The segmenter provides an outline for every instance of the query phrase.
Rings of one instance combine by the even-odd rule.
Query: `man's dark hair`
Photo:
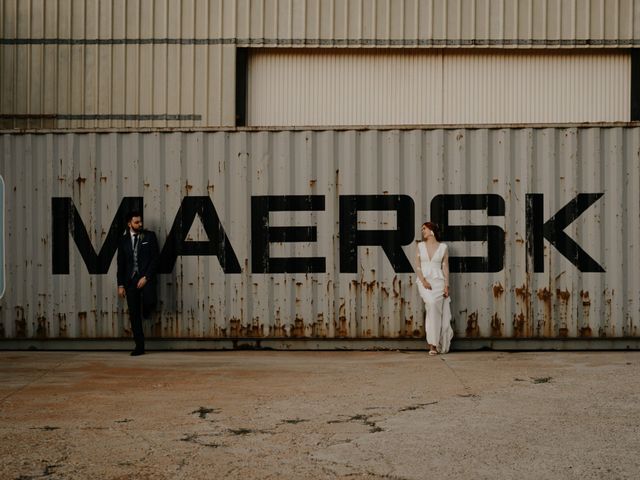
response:
[[[131,210],[126,214],[125,219],[126,223],[128,223],[135,217],[142,217],[141,212],[137,210]]]

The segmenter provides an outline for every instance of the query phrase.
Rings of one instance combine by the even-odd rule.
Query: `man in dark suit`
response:
[[[128,214],[126,219],[128,228],[120,240],[118,247],[117,266],[118,295],[122,298],[126,297],[135,344],[135,349],[131,352],[132,356],[145,354],[143,327],[143,318],[149,317],[155,307],[156,299],[156,275],[159,253],[158,243],[155,234],[151,231],[143,229],[141,212],[133,211]]]

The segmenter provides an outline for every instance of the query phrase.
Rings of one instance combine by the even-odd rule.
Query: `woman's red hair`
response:
[[[432,231],[437,241],[440,241],[440,231],[438,225],[432,222],[426,222],[422,225],[425,226],[430,230]]]

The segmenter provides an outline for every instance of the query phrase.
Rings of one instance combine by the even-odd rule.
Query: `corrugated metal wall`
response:
[[[613,54],[609,51],[596,53],[574,52],[543,52],[523,54],[496,53],[476,55],[465,53],[444,54],[443,109],[442,123],[448,124],[465,123],[536,123],[625,122],[630,120],[631,72],[631,60],[628,54]]]
[[[481,47],[485,48],[632,47],[640,43],[640,2],[627,0],[267,0],[47,0],[0,0],[0,128],[112,128],[234,126],[235,122],[236,46],[259,47]]]
[[[323,50],[312,55],[300,50],[265,50],[253,52],[249,57],[248,124],[253,126],[378,125],[549,123],[610,122],[630,121],[630,56],[627,52],[614,53],[574,51],[566,52],[486,52],[429,50],[396,51],[384,50],[348,51]]]
[[[417,239],[420,223],[430,217],[436,195],[474,194],[476,210],[452,210],[447,218],[451,225],[494,225],[505,231],[504,269],[489,273],[452,273],[453,313],[457,338],[606,338],[637,337],[640,320],[640,153],[640,128],[527,128],[384,131],[314,131],[280,132],[24,134],[0,136],[0,173],[6,181],[7,291],[0,303],[0,338],[73,338],[122,337],[126,323],[123,303],[116,298],[115,261],[106,275],[91,275],[71,241],[69,274],[52,275],[52,260],[61,258],[61,251],[52,252],[52,231],[57,227],[65,231],[67,219],[52,218],[52,197],[71,197],[87,229],[94,248],[102,246],[122,197],[144,196],[145,224],[157,232],[162,247],[184,197],[210,197],[238,260],[241,273],[225,275],[216,256],[179,256],[173,271],[160,276],[161,310],[150,328],[154,336],[188,338],[276,337],[339,338],[420,338],[423,334],[423,307],[411,273],[396,273],[380,247],[359,247],[355,273],[342,273],[341,260],[353,261],[354,253],[341,248],[341,224],[353,217],[341,215],[340,204],[345,195],[408,196],[416,209],[410,226]],[[252,257],[252,195],[319,195],[325,204],[307,212],[273,212],[269,217],[271,226],[317,226],[317,242],[272,244],[270,256],[324,257],[326,273],[257,273]],[[396,213],[374,211],[357,214],[357,229],[394,229],[398,222]],[[450,242],[452,256],[496,254],[500,245],[476,242]],[[562,230],[605,272],[582,272],[576,265],[579,255],[561,255],[559,248],[571,247]],[[188,240],[207,240],[200,220],[191,227]],[[491,194],[492,212],[481,208],[487,194]],[[412,261],[414,245],[402,247]],[[528,257],[530,248],[541,250]]]
[[[0,113],[6,117],[0,121],[5,128],[119,128],[235,125],[235,46],[201,40],[222,35],[225,24],[222,2],[130,1],[36,1],[1,0],[2,32],[0,89],[3,93],[0,102]]]
[[[369,125],[431,124],[443,122],[443,55],[434,50],[422,53],[372,50],[351,52],[341,50],[316,52],[312,55],[300,50],[282,51],[269,50],[252,53],[249,58],[247,124],[252,126]]]
[[[150,38],[152,33],[160,34],[155,38],[200,39],[213,43],[236,43],[243,46],[258,45],[364,46],[379,45],[491,46],[572,45],[600,46],[604,45],[628,47],[640,40],[640,4],[633,0],[322,0],[81,0],[2,0],[3,24],[2,38],[50,38],[88,40],[99,38],[128,39]],[[167,17],[163,24],[169,24],[169,30],[144,30],[143,25],[158,15]],[[55,30],[56,21],[68,27],[62,31]]]

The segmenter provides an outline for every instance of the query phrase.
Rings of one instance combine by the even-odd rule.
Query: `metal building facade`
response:
[[[640,2],[633,0],[187,0],[179,1],[159,0],[0,0],[0,128],[195,128],[237,125],[236,99],[239,61],[238,49],[285,48],[459,48],[499,49],[634,48],[640,41]]]
[[[374,339],[386,341],[423,338],[423,307],[415,285],[415,275],[406,271],[403,256],[413,264],[420,223],[436,215],[446,219],[451,254],[463,263],[452,276],[454,329],[458,341],[488,342],[524,339],[562,340],[568,346],[575,339],[612,340],[637,347],[640,312],[640,208],[640,129],[627,127],[586,128],[439,129],[423,130],[14,134],[0,135],[0,170],[6,182],[6,293],[0,304],[1,338],[35,340],[121,338],[126,334],[124,304],[116,298],[115,263],[106,253],[108,272],[91,274],[77,244],[84,227],[94,250],[103,250],[119,205],[124,197],[142,197],[146,225],[157,232],[162,249],[173,225],[180,225],[185,235],[184,253],[160,275],[160,310],[149,329],[151,336],[179,341],[198,339],[223,340],[247,338],[288,342],[290,348],[298,340],[329,341]],[[404,231],[384,249],[375,245],[353,246],[358,231]],[[303,258],[303,267],[292,262],[283,268],[303,270],[297,273],[279,273],[274,258]],[[311,227],[268,239],[265,227]],[[309,271],[308,257],[323,258],[320,270]],[[74,223],[74,207],[82,223]]]

